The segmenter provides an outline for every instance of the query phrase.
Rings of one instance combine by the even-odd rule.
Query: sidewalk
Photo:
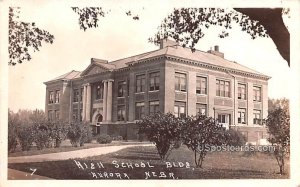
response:
[[[102,154],[106,154],[118,151],[125,148],[139,146],[150,146],[153,144],[146,144],[140,145],[136,144],[138,145],[128,145],[112,146],[100,147],[84,149],[73,151],[54,153],[44,154],[38,155],[26,156],[12,157],[8,157],[8,163],[20,163],[39,162],[50,161],[61,160],[65,160],[75,158],[82,158],[86,157],[102,155]]]

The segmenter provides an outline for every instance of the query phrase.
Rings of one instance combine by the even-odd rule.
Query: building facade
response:
[[[73,71],[46,82],[46,97],[45,110],[50,120],[59,120],[69,121],[78,120],[91,122],[95,133],[116,136],[120,135],[125,139],[138,139],[136,121],[147,115],[159,111],[166,113],[170,112],[177,116],[187,115],[194,116],[202,114],[216,118],[225,128],[234,128],[243,133],[251,144],[266,144],[267,132],[262,120],[267,117],[268,105],[268,81],[269,77],[242,65],[225,59],[217,46],[212,50],[205,52],[197,50],[193,52],[188,48],[184,48],[169,40],[163,40],[159,49],[134,56],[110,62],[103,60],[92,58],[89,66],[83,72]]]

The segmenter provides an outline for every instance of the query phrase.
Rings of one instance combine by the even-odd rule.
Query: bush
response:
[[[112,142],[112,140],[111,136],[110,136],[106,134],[103,134],[98,136],[97,135],[96,139],[98,143],[103,144],[107,144]]]
[[[123,137],[119,135],[120,136],[115,136],[114,135],[113,140],[118,141],[122,141],[123,139]]]
[[[238,131],[233,129],[230,129],[225,132],[226,136],[226,144],[232,146],[242,146],[246,144],[246,138],[242,133]]]
[[[31,148],[33,141],[34,143],[34,139],[33,128],[30,126],[23,126],[22,128],[21,126],[18,132],[18,138],[23,152],[24,151],[29,151]]]
[[[55,123],[51,124],[50,129],[51,127],[51,138],[52,138],[54,142],[55,140],[54,145],[56,147],[60,147],[62,141],[66,139],[67,134],[69,127],[66,123],[58,122]]]
[[[71,143],[73,147],[84,146],[84,143],[89,142],[91,142],[92,138],[92,131],[90,125],[86,123],[78,122],[74,122],[76,123],[71,124],[68,131],[67,136],[67,138],[69,138]]]
[[[167,159],[170,154],[169,152],[171,151],[173,147],[173,143],[180,139],[181,126],[183,125],[183,120],[179,119],[181,118],[176,118],[173,114],[169,113],[167,114],[159,113],[155,113],[153,114],[145,117],[140,121],[136,123],[139,127],[139,139],[141,142],[143,135],[145,135],[149,141],[155,143],[158,153],[161,159],[163,160]]]
[[[36,144],[38,150],[41,150],[45,148],[46,147],[51,147],[49,146],[51,143],[51,136],[50,138],[49,134],[47,130],[36,130],[34,133],[34,141]]]

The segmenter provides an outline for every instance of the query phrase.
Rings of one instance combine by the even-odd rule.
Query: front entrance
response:
[[[96,126],[95,130],[95,134],[100,134],[100,128],[102,123],[103,117],[100,113],[97,117]]]

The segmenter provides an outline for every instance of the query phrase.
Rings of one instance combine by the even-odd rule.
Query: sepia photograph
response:
[[[192,182],[214,186],[221,182],[238,186],[239,181],[251,181],[258,186],[269,186],[271,181],[274,186],[299,186],[296,156],[299,151],[295,149],[299,142],[299,107],[298,42],[295,20],[299,20],[299,1],[276,1],[272,4],[238,3],[234,1],[227,1],[221,6],[203,1],[116,1],[30,1],[1,1],[1,23],[5,23],[1,30],[1,153],[1,185],[6,186],[16,186],[20,180],[29,186],[45,186],[58,179],[63,184],[83,184],[102,185],[109,181],[121,180],[130,182],[123,185],[142,185],[144,180],[153,181],[152,185],[167,186],[179,180],[178,187]],[[88,181],[93,183],[75,183]],[[50,183],[39,183],[46,180]]]

